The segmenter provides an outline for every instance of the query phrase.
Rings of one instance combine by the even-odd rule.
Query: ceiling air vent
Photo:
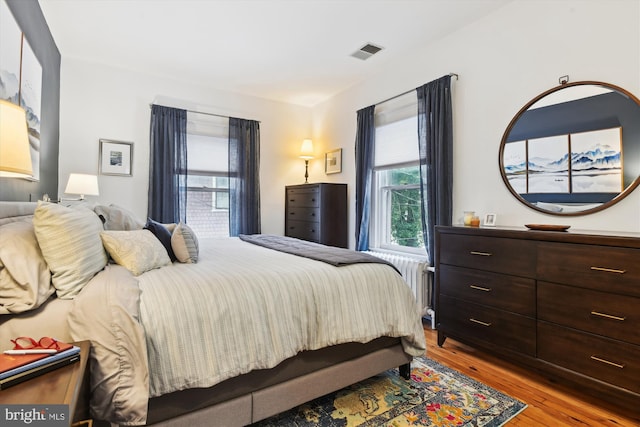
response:
[[[355,52],[350,55],[354,57],[362,60],[366,60],[383,49],[384,48],[368,43]]]

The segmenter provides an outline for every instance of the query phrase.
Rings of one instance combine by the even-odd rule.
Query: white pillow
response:
[[[44,259],[36,239],[32,222],[22,221],[17,221],[0,226],[0,314],[19,313],[37,308],[55,292],[55,288],[51,284],[51,276],[48,265]]]
[[[39,202],[34,214],[33,223],[35,232],[40,248],[52,274],[52,282],[58,297],[62,299],[71,299],[76,296],[91,278],[107,264],[108,259],[101,242],[100,233],[103,229],[101,221],[92,210],[80,207],[72,209],[61,205],[44,202]]]
[[[199,245],[197,237],[190,227],[181,222],[175,227],[171,237],[171,245],[174,253],[178,261],[182,263],[198,263]]]
[[[137,276],[149,270],[172,264],[165,247],[162,244],[151,231],[144,229],[142,230],[118,231],[103,231],[100,235],[105,248],[116,263],[124,267]]]

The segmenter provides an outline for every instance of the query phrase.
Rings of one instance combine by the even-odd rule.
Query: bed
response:
[[[164,224],[160,228],[168,231],[169,243],[127,211],[114,205],[70,208],[53,204],[0,202],[0,350],[10,347],[9,339],[19,336],[52,336],[65,341],[91,340],[91,417],[118,425],[248,425],[396,366],[407,377],[410,360],[426,352],[421,313],[408,286],[391,266],[368,262],[339,266],[253,244],[237,238],[196,240],[184,224]]]

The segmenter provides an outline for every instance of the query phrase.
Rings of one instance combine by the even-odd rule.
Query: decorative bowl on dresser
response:
[[[307,184],[286,186],[285,217],[285,236],[293,237],[327,245],[348,248],[347,188],[347,184],[316,183],[314,184]]]
[[[478,346],[516,362],[530,366],[602,399],[635,410],[640,403],[640,233],[568,232],[540,231],[504,227],[478,228],[456,226],[437,226],[436,231],[436,309],[439,347],[449,337]]]

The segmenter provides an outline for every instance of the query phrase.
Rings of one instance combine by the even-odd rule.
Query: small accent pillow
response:
[[[121,207],[114,204],[107,206],[99,205],[94,207],[94,211],[100,218],[103,223],[104,230],[138,230],[143,228],[144,223],[137,218],[133,213]]]
[[[171,244],[177,260],[182,263],[197,263],[199,252],[199,245],[197,237],[190,227],[185,224],[180,222],[175,228],[171,237]]]
[[[172,262],[176,260],[176,255],[175,255],[171,245],[171,233],[164,225],[149,218],[148,218],[147,222],[143,228],[152,232],[155,236],[162,244],[166,250],[169,257]]]
[[[51,285],[51,275],[47,264],[38,245],[32,222],[20,221],[0,226],[0,314],[20,313],[37,308],[43,303],[55,292],[55,288]]]
[[[33,223],[36,237],[43,255],[52,274],[52,282],[58,297],[62,299],[71,299],[75,297],[92,277],[104,268],[108,260],[101,241],[99,233],[103,230],[102,223],[92,210],[85,208],[71,208],[56,204],[44,202],[39,202],[34,214]]]
[[[99,234],[107,251],[116,263],[124,267],[136,276],[150,270],[172,264],[166,250],[157,238],[148,230],[144,229],[142,230],[120,231],[104,231]]]

